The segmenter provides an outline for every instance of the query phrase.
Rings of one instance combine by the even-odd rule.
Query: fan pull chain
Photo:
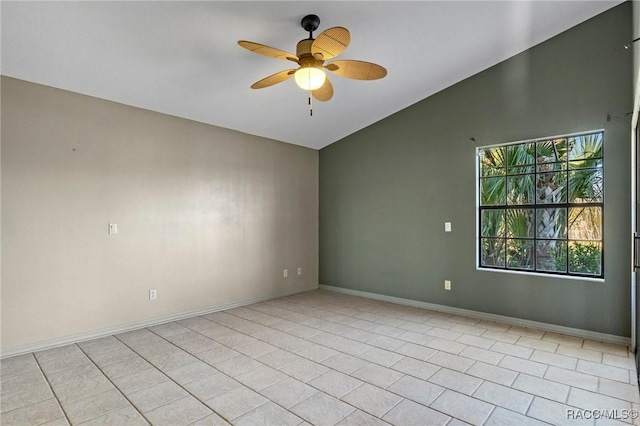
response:
[[[310,111],[310,116],[313,116],[313,111],[312,100],[311,91],[309,94],[308,103]]]

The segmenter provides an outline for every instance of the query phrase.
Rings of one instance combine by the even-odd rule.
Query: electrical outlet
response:
[[[445,280],[444,282],[444,286],[445,290],[451,290],[451,281],[449,280]]]
[[[285,278],[288,277],[288,271],[289,270],[285,269],[284,268],[283,275]]]
[[[302,269],[300,266],[297,271],[297,274],[300,275],[302,274]]]
[[[445,232],[451,232],[452,230],[451,222],[445,222]]]
[[[118,225],[114,223],[109,223],[108,226],[108,233],[109,235],[118,234]]]
[[[150,290],[149,291],[149,300],[155,300],[157,297],[157,291],[156,289],[152,289]]]

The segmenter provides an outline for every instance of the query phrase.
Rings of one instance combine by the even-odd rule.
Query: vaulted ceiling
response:
[[[620,3],[616,1],[309,1],[111,2],[3,2],[1,6],[1,74],[13,77],[290,143],[320,149],[443,89],[556,35]],[[252,90],[249,85],[262,78],[296,64],[254,54],[236,45],[239,39],[251,40],[294,53],[297,42],[309,35],[300,27],[300,19],[311,12],[322,19],[315,36],[329,27],[342,26],[351,30],[351,44],[338,59],[358,59],[378,63],[388,68],[387,78],[374,81],[356,81],[330,75],[336,95],[328,103],[314,102],[314,115],[310,117],[307,102],[308,94],[297,87],[292,79],[266,89]]]

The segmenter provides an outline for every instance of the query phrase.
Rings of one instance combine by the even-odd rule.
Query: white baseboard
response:
[[[567,335],[605,342],[626,345],[630,345],[631,339],[627,337],[620,336],[551,324],[494,314],[453,307],[408,299],[355,290],[320,284],[319,289],[372,299],[398,304],[427,309],[452,314],[471,317],[485,320],[496,321],[518,326],[534,328],[557,333]]]
[[[195,316],[199,316],[215,312],[252,304],[318,289],[317,284],[316,286],[304,288],[296,291],[247,299],[235,302],[207,307],[207,308],[173,314],[146,320],[132,322],[90,332],[82,333],[11,348],[0,348],[0,358],[4,358],[66,345],[108,336],[133,330],[179,320]]]

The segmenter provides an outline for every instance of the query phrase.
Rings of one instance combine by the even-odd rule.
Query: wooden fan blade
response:
[[[298,60],[297,56],[287,52],[268,46],[262,44],[243,40],[241,40],[237,43],[242,47],[255,53],[256,53],[278,59],[292,60],[291,61],[297,62]]]
[[[326,69],[339,76],[352,79],[363,80],[373,80],[382,78],[387,75],[387,70],[383,67],[374,63],[354,60],[338,60],[324,66]]]
[[[313,91],[312,92],[313,97],[317,100],[322,102],[327,101],[331,99],[333,95],[333,87],[328,77],[327,77],[324,83],[320,88]]]
[[[291,69],[289,70],[282,71],[267,77],[263,79],[258,81],[251,86],[252,89],[259,89],[271,86],[284,81],[291,77],[295,73],[296,69]]]
[[[346,49],[350,42],[350,33],[346,28],[340,27],[332,27],[322,32],[314,41],[312,45],[312,54],[316,55],[318,53],[322,54],[324,60],[330,59],[337,56]]]

